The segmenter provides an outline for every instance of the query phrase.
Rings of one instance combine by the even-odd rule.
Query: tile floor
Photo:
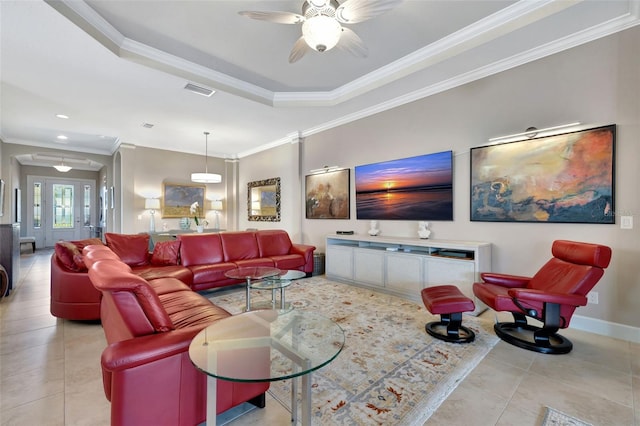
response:
[[[565,334],[575,343],[571,354],[558,356],[537,354],[500,342],[439,408],[426,425],[540,425],[547,405],[596,425],[640,425],[640,345],[575,330],[566,330]],[[17,287],[7,299],[0,299],[0,425],[109,425],[109,405],[103,393],[99,361],[105,342],[100,324],[67,321],[52,317],[49,312],[49,266],[50,250],[39,250],[34,254],[24,251],[21,257],[21,277]],[[253,411],[233,421],[231,425],[286,425],[290,423],[288,414],[275,400],[267,399],[267,408]],[[483,314],[489,328],[494,316],[492,312]]]

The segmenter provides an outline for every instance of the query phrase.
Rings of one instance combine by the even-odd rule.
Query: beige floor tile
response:
[[[509,404],[509,408],[533,412],[537,412],[541,406],[549,406],[587,422],[591,423],[595,426],[628,425],[633,425],[633,408],[601,397],[594,397],[593,393],[551,378],[530,373],[518,388]]]
[[[32,347],[55,342],[55,341],[63,339],[63,330],[59,327],[48,327],[15,334],[4,334],[0,335],[0,355],[7,354],[16,351],[27,349]]]
[[[35,315],[31,316],[28,321],[24,318],[12,318],[5,316],[0,326],[0,332],[4,335],[15,334],[39,329],[43,328],[56,326],[58,319],[50,315],[52,314],[44,313],[46,314]],[[39,312],[43,312],[41,308]]]
[[[524,370],[528,370],[536,357],[540,355],[530,351],[514,346],[500,340],[488,355],[491,358],[504,365],[509,365]]]
[[[479,388],[488,390],[492,393],[506,399],[510,399],[513,394],[527,372],[511,365],[500,362],[497,358],[487,357],[466,377],[465,382],[474,385]]]
[[[0,411],[0,425],[5,426],[29,426],[33,425],[44,426],[64,426],[64,404],[65,402],[63,393],[61,393],[47,397],[9,409]]]
[[[619,371],[625,374],[629,374],[631,370],[631,361],[630,342],[605,336],[597,335],[580,330],[567,329],[560,332],[563,335],[570,339],[575,347],[569,355],[587,361]]]
[[[9,377],[22,374],[30,370],[34,369],[34,366],[40,366],[47,365],[51,362],[57,360],[63,360],[64,354],[64,342],[60,339],[45,345],[34,346],[27,349],[18,350],[5,354],[1,355],[0,370],[0,382]]]
[[[546,411],[544,407],[541,406],[535,413],[524,409],[520,409],[510,404],[507,407],[500,417],[495,426],[537,426],[541,425]]]
[[[580,359],[572,352],[566,355],[554,356],[540,356],[535,359],[530,369],[530,372],[565,383],[572,387],[591,394],[597,398],[605,398],[623,405],[632,407],[632,389],[631,376],[612,369],[606,364],[602,365]],[[590,374],[583,374],[586,370]]]
[[[0,401],[0,411],[11,409],[40,399],[58,394],[64,393],[64,361],[61,359],[56,359],[19,374],[0,379],[0,386],[2,390],[2,398]]]
[[[438,408],[437,411],[423,424],[430,426],[473,425],[477,426],[488,425],[495,425],[506,407],[509,400],[493,394],[486,388],[477,386],[463,381]]]
[[[65,395],[65,426],[109,426],[110,422],[110,404],[105,396],[103,388],[101,374],[89,380],[75,380],[73,385],[67,385]]]

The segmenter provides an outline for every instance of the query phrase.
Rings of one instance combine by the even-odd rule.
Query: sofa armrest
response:
[[[519,288],[526,287],[529,282],[532,279],[529,277],[514,275],[494,273],[481,273],[481,277],[483,282],[497,285],[504,287],[513,288]]]
[[[538,303],[553,303],[561,305],[578,306],[585,306],[587,303],[587,297],[579,294],[555,293],[532,289],[524,289],[517,288],[509,290],[508,294],[519,302]]]
[[[192,340],[203,327],[190,328],[143,336],[111,344],[104,350],[101,359],[103,368],[111,372],[121,371],[154,362],[161,359],[170,357],[187,351]]]
[[[311,245],[297,244],[292,244],[290,251],[290,254],[298,254],[303,256],[305,263],[304,272],[309,273],[313,272],[314,263],[313,254],[316,247]]]

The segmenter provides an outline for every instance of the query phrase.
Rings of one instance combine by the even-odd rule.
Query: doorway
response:
[[[65,179],[46,177],[28,176],[27,181],[26,214],[26,230],[23,234],[35,237],[37,247],[53,247],[58,240],[70,241],[90,238],[93,225],[97,224],[96,215],[96,183],[92,180],[69,178]]]

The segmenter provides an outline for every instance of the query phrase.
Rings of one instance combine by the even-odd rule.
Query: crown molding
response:
[[[580,3],[576,0],[548,0],[532,2],[518,2],[421,49],[335,89],[329,91],[309,92],[274,92],[162,51],[126,37],[118,31],[83,1],[73,0],[45,0],[54,8],[118,56],[199,83],[274,107],[296,107],[335,106],[376,89],[504,35],[510,32]]]

